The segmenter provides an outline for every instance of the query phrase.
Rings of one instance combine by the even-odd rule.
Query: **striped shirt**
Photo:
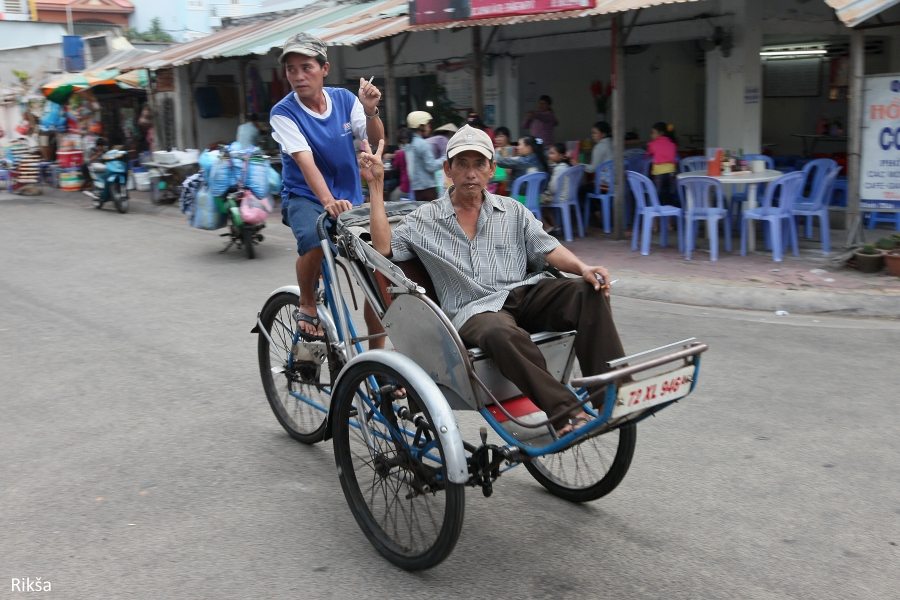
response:
[[[441,307],[458,330],[473,315],[485,312],[498,312],[502,307],[510,290],[525,285],[530,285],[551,274],[540,271],[546,264],[546,255],[560,245],[558,240],[544,232],[542,225],[524,205],[508,197],[497,196],[483,191],[484,199],[477,222],[475,239],[470,240],[458,223],[450,198],[451,187],[442,197],[408,214],[394,230],[391,241],[392,259],[402,261],[418,257],[423,263],[435,286]]]

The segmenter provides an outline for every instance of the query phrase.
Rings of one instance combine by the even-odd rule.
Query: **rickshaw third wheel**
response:
[[[604,496],[613,491],[623,479],[629,468],[633,456],[636,440],[636,424],[627,423],[622,426],[605,434],[589,438],[561,452],[546,455],[524,463],[527,470],[541,485],[554,495],[572,502],[583,502],[592,501]]]
[[[460,534],[464,512],[464,485],[448,482],[443,446],[435,433],[432,418],[417,392],[404,377],[388,366],[370,360],[358,363],[344,371],[333,396],[332,430],[335,458],[342,489],[356,521],[376,550],[395,565],[409,571],[427,569],[443,561],[452,551]]]

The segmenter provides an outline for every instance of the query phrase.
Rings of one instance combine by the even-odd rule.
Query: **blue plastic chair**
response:
[[[748,186],[734,186],[730,199],[729,209],[734,216],[735,227],[740,227],[740,222],[742,211],[742,207],[747,198],[747,190]],[[762,154],[744,154],[741,159],[748,163],[753,160],[763,160],[766,164],[766,169],[775,170],[775,160],[770,156]],[[760,198],[764,193],[766,184],[757,184],[757,194]]]
[[[759,207],[745,210],[741,230],[741,255],[745,257],[747,248],[747,234],[751,220],[765,221],[768,225],[774,262],[782,262],[783,254],[786,243],[790,241],[794,255],[799,256],[797,235],[797,231],[792,210],[794,202],[801,194],[803,183],[803,174],[799,172],[793,172],[782,176],[768,184],[762,203]],[[786,237],[783,235],[787,228]]]
[[[624,167],[626,171],[632,171],[637,172],[646,176],[650,176],[650,171],[652,164],[652,158],[651,158],[645,154],[639,154],[634,153],[625,156]]]
[[[724,226],[724,244],[727,251],[731,252],[731,223],[730,214],[726,206],[721,182],[714,178],[703,176],[689,176],[678,178],[679,195],[685,208],[685,226],[686,230],[685,251],[685,257],[690,261],[696,238],[696,230],[700,221],[706,221],[708,233],[710,250],[710,261],[718,261],[718,230],[720,221]]]
[[[9,169],[0,169],[0,183],[6,191],[12,191],[13,183],[11,175]]]
[[[564,171],[557,184],[552,202],[541,205],[544,209],[555,209],[559,211],[561,217],[564,240],[568,242],[573,241],[571,216],[574,211],[579,237],[584,237],[584,230],[578,198],[579,186],[584,174],[585,165],[579,164],[570,167]]]
[[[611,233],[611,206],[614,196],[614,160],[608,160],[599,165],[594,174],[594,187],[593,192],[586,193],[583,211],[583,222],[586,226],[589,222],[590,211],[594,201],[599,201],[601,204],[602,218],[602,225],[604,233]]]
[[[895,225],[895,230],[900,232],[900,213],[888,213],[876,211],[864,211],[864,214],[867,215],[868,220],[867,225],[867,229],[874,229],[877,224],[882,223],[886,223],[890,224],[892,221]]]
[[[704,156],[691,156],[680,160],[678,164],[679,166],[679,172],[683,173],[690,172],[707,171],[708,159]]]
[[[823,253],[827,255],[830,251],[830,232],[829,201],[831,197],[834,183],[840,168],[836,165],[822,176],[815,179],[811,193],[808,198],[800,197],[794,202],[792,211],[794,216],[806,216],[806,237],[811,239],[812,227],[811,221],[814,217],[818,217]]]
[[[683,210],[679,207],[663,205],[659,202],[656,188],[652,181],[645,175],[632,171],[626,171],[626,177],[635,200],[635,211],[634,226],[632,238],[632,252],[638,249],[638,238],[640,238],[641,255],[649,255],[653,221],[656,217],[660,217],[660,243],[663,247],[667,246],[668,228],[668,217],[676,217],[679,253],[684,251],[684,239],[682,227]]]
[[[540,194],[548,178],[547,172],[536,171],[519,177],[514,180],[511,186],[510,196],[517,199],[523,194],[520,188],[525,187],[524,194],[526,198],[525,205],[539,221],[541,218]]]

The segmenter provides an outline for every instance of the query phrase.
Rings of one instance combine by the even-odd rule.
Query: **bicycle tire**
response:
[[[562,452],[547,455],[524,462],[526,468],[533,478],[552,494],[569,501],[578,503],[596,500],[610,493],[621,483],[631,464],[636,442],[636,424],[629,422],[614,430],[604,434],[586,439]],[[603,461],[612,453],[612,448],[616,451],[606,466]],[[592,464],[599,459],[599,468]]]
[[[390,562],[407,571],[427,569],[440,563],[453,551],[460,534],[464,516],[464,485],[448,482],[441,441],[430,429],[431,417],[415,389],[396,371],[376,361],[363,361],[352,366],[343,374],[334,395],[332,423],[335,460],[343,492],[356,521],[376,550]],[[398,415],[397,409],[421,412],[424,420],[415,421]],[[404,398],[394,398],[394,391],[401,388],[407,390]],[[408,448],[413,448],[424,455],[420,460]],[[356,416],[361,412],[367,416],[363,424]],[[372,443],[370,447],[364,438],[367,434]],[[379,390],[373,390],[376,380]]]
[[[305,444],[314,444],[326,438],[328,412],[331,405],[331,385],[341,368],[331,340],[315,347],[316,353],[321,355],[324,345],[325,364],[314,365],[313,361],[295,362],[289,358],[293,348],[293,339],[296,326],[293,314],[299,303],[299,296],[289,292],[282,292],[269,299],[264,306],[258,318],[275,345],[274,349],[261,331],[258,340],[258,358],[261,377],[267,400],[278,421],[291,437]],[[316,310],[323,311],[328,309],[319,304]],[[321,408],[316,408],[312,403],[318,404]]]

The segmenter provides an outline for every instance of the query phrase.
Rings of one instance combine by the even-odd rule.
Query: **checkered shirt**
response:
[[[406,216],[394,230],[391,241],[392,257],[396,262],[419,257],[432,279],[442,308],[458,330],[474,314],[500,311],[511,289],[532,284],[551,274],[539,271],[546,265],[546,255],[560,245],[558,240],[544,232],[542,225],[525,206],[511,198],[493,195],[484,191],[484,199],[478,219],[475,238],[470,240],[459,225],[449,196],[452,186],[442,197],[419,208]]]

